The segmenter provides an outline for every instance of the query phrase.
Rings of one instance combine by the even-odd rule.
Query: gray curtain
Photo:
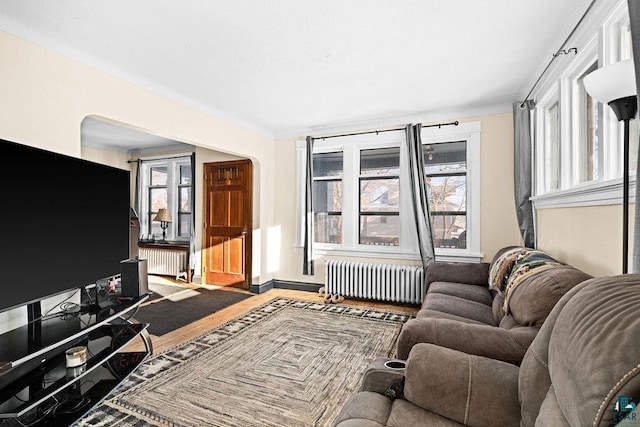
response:
[[[409,168],[410,188],[412,197],[414,218],[417,232],[419,249],[423,266],[425,269],[435,258],[432,235],[428,197],[424,172],[424,165],[423,148],[421,140],[421,124],[414,125],[408,124],[405,129],[408,161]]]
[[[628,3],[630,22],[635,70],[637,93],[640,88],[640,3],[636,0],[629,0]],[[640,273],[640,182],[637,181],[640,176],[640,162],[639,160],[636,175],[635,210],[634,214],[635,220],[632,241],[633,239],[632,273]]]
[[[191,270],[195,269],[196,260],[195,255],[195,215],[195,199],[196,195],[195,174],[196,168],[195,157],[196,155],[194,151],[190,156],[191,170],[191,198],[190,202],[191,218],[191,227],[190,246],[189,267]]]
[[[531,100],[523,102],[517,102],[513,104],[514,136],[514,191],[517,219],[520,231],[525,247],[535,248],[535,243],[534,217],[531,200],[529,200],[532,194],[532,148],[530,114],[535,105]]]
[[[304,227],[304,248],[303,271],[303,275],[314,275],[313,246],[314,227],[313,198],[313,148],[314,142],[312,136],[306,136],[306,161],[305,192],[305,204]]]
[[[140,207],[140,194],[141,178],[140,174],[142,162],[139,158],[137,161],[135,181],[134,208],[139,218],[141,214]]]

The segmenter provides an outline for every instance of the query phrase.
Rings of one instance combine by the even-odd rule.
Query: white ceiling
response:
[[[509,110],[512,102],[522,99],[588,7],[591,0],[227,0],[4,0],[0,1],[0,29],[190,105],[218,115],[277,138],[369,127],[374,123],[397,126],[416,116],[425,122]]]

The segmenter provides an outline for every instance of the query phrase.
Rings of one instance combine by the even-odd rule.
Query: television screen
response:
[[[111,277],[120,273],[120,262],[129,258],[130,200],[130,171],[120,169],[7,141],[0,139],[0,185],[3,203],[0,208],[0,288],[2,292],[0,299],[0,311],[33,302],[58,293],[94,283],[100,279]]]

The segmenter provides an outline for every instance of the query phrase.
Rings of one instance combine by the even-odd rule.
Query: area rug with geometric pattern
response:
[[[114,394],[80,421],[77,426],[279,426],[330,426],[346,399],[359,388],[365,367],[378,356],[394,357],[400,327],[413,316],[407,314],[341,304],[328,304],[282,298],[276,298],[251,311],[175,348],[151,357],[120,386]]]

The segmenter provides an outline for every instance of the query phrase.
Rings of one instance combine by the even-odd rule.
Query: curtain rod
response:
[[[185,158],[190,156],[188,155],[181,155],[177,156],[159,157],[158,158],[150,159],[139,159],[142,161],[148,161],[161,160],[177,158]],[[138,160],[128,160],[127,163],[137,163]]]
[[[531,89],[524,99],[520,105],[520,108],[523,108],[529,97],[532,93],[538,84],[551,66],[554,60],[558,57],[572,52],[577,55],[577,48],[573,47],[569,49],[565,50],[564,48],[567,43],[572,36],[583,21],[596,2],[596,0],[592,0],[591,2],[576,25],[572,30],[568,36],[555,54],[553,54],[552,58],[533,85]]]
[[[314,140],[323,140],[331,138],[350,136],[369,134],[375,133],[376,134],[387,132],[404,130],[406,128],[405,127],[397,128],[381,130],[367,131],[343,134],[333,135],[321,137],[313,137]],[[454,121],[455,122],[433,124],[427,125],[422,125],[421,128],[436,127],[448,126],[450,125],[459,126],[459,121]]]

